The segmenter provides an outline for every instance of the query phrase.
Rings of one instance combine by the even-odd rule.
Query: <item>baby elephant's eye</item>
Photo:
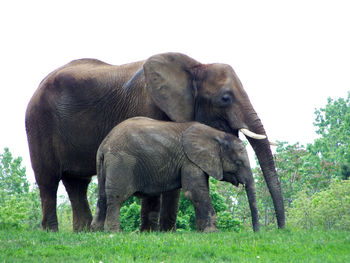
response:
[[[236,163],[237,167],[239,167],[243,166],[243,162],[240,160],[235,160],[235,165]]]

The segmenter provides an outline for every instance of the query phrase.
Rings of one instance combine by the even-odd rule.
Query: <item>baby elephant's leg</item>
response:
[[[197,167],[191,166],[189,167],[184,167],[182,175],[182,187],[184,195],[187,198],[193,203],[195,211],[196,217],[196,226],[198,231],[211,232],[217,231],[217,218],[214,209],[212,205],[211,200],[209,193],[209,186],[208,177]]]
[[[129,162],[125,162],[123,156],[115,157],[114,155],[114,159],[106,164],[106,179],[105,186],[107,206],[107,210],[105,224],[105,229],[112,231],[121,231],[120,222],[120,209],[125,200],[127,200],[130,196],[136,192],[135,188],[133,184],[133,170]]]
[[[105,230],[114,231],[119,231],[121,230],[120,223],[120,210],[124,201],[125,201],[134,193],[133,191],[129,191],[128,192],[127,187],[122,184],[119,186],[122,188],[112,189],[106,189],[107,195],[107,210],[105,224]]]
[[[105,224],[105,229],[108,231],[121,231],[120,222],[120,209],[122,205],[125,200],[122,199],[118,196],[114,195],[110,195],[107,199],[107,212]]]

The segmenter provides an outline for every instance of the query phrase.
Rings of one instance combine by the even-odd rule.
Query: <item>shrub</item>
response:
[[[240,220],[236,219],[233,218],[231,213],[227,212],[228,211],[222,211],[224,212],[220,212],[217,214],[218,220],[218,228],[223,231],[233,231],[238,232],[242,230],[243,228],[242,222]]]
[[[289,210],[288,221],[293,226],[306,229],[314,228],[329,229],[350,230],[350,180],[340,180],[342,181],[333,180],[328,189],[316,193],[310,196],[304,191],[299,192],[296,199],[293,203],[292,208]]]
[[[36,229],[40,228],[41,208],[39,199],[39,195],[37,191],[33,191],[28,193],[22,194],[16,194],[8,195],[4,191],[0,191],[0,196],[2,201],[0,205],[0,229],[7,229],[11,228],[23,230],[26,229]]]
[[[128,205],[123,205],[120,211],[120,218],[121,228],[125,231],[134,231],[139,229],[140,225],[140,213],[141,207],[135,200],[132,204]]]

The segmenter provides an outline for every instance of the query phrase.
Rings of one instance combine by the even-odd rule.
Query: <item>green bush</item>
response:
[[[132,204],[128,205],[123,205],[120,211],[120,218],[121,228],[125,231],[129,231],[127,232],[138,230],[140,226],[140,213],[141,207],[135,200]]]
[[[239,232],[243,229],[243,225],[241,221],[232,217],[232,214],[226,211],[222,211],[224,212],[220,212],[217,214],[218,222],[218,226],[219,230],[226,231],[232,231]]]
[[[41,211],[39,192],[36,186],[30,191],[30,185],[26,177],[26,169],[21,165],[22,157],[14,158],[8,148],[4,148],[4,153],[0,154],[0,229],[7,229],[11,228],[16,229],[36,229],[40,227]]]
[[[295,201],[293,202],[292,207],[289,211],[288,222],[293,226],[306,229],[319,228],[327,230],[329,229],[350,230],[350,180],[340,180],[342,181],[333,180],[328,189],[323,190],[312,195],[308,195],[306,191],[299,192]]]
[[[0,205],[0,229],[8,229],[10,228],[22,230],[29,229],[36,229],[40,228],[41,208],[39,198],[39,194],[35,191],[23,194],[16,194],[8,195],[4,191],[0,191],[0,198],[2,201]]]

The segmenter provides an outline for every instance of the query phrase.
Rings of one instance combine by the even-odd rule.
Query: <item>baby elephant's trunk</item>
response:
[[[247,183],[245,186],[246,191],[248,199],[251,212],[253,229],[255,232],[259,231],[259,225],[258,212],[256,200],[256,194],[254,181],[252,179],[252,182]]]

